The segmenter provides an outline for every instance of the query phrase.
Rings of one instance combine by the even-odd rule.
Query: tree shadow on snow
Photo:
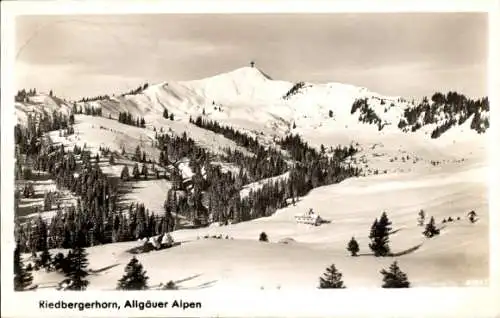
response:
[[[209,281],[196,286],[190,287],[182,287],[178,289],[188,290],[203,289],[213,287],[217,281],[218,280],[212,280],[214,281]]]
[[[395,257],[409,254],[416,251],[417,250],[424,244],[422,243],[407,249],[399,252],[393,253],[391,253],[387,256]]]
[[[390,232],[389,231],[389,235],[395,234],[402,230],[404,228],[398,228],[400,229],[396,229]]]
[[[387,257],[396,257],[409,254],[416,251],[417,250],[424,244],[422,243],[402,251],[396,252],[392,252],[387,255]],[[373,256],[376,254],[372,253],[361,253],[357,255],[360,256]]]
[[[120,264],[112,264],[114,265],[110,265],[96,270],[89,269],[89,274],[97,274],[112,268],[117,266]]]
[[[191,280],[195,279],[201,276],[203,274],[196,274],[192,276],[190,276],[179,280],[173,281],[177,284],[178,284]]]

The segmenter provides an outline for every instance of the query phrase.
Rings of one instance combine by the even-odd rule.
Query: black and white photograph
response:
[[[3,254],[12,257],[12,273],[1,272],[3,280],[13,281],[14,298],[19,294],[57,293],[61,299],[76,292],[164,291],[168,293],[195,291],[224,295],[240,292],[311,293],[322,289],[471,288],[489,288],[491,282],[490,175],[490,101],[488,81],[489,12],[459,12],[169,13],[125,14],[32,14],[15,16],[10,91],[6,92],[11,104],[2,104],[2,113],[13,113],[12,122],[2,121],[2,172],[12,173],[12,181],[2,180],[2,194],[13,195],[13,211],[2,210],[2,224],[9,214],[9,234],[2,229]],[[201,303],[178,300],[179,309],[201,308]],[[10,152],[4,151],[4,142],[12,143]],[[3,138],[6,129],[13,140]],[[12,165],[3,164],[7,155]]]

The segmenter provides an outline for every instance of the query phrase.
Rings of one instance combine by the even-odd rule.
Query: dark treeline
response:
[[[441,93],[436,93],[431,97],[432,105],[426,96],[417,106],[406,109],[404,114],[405,118],[401,120],[398,126],[401,129],[415,131],[428,124],[437,124],[440,120],[440,116],[444,115],[444,122],[433,130],[431,137],[436,139],[454,125],[461,125],[474,115],[470,128],[480,133],[485,132],[489,126],[489,118],[481,119],[481,112],[489,112],[489,103],[488,98],[477,99],[477,100],[470,99],[463,95],[455,92],[449,92],[445,95]],[[420,122],[419,120],[423,113],[423,118]]]
[[[102,116],[102,108],[100,107],[94,107],[86,104],[82,107],[83,106],[79,106],[75,103],[73,103],[72,110],[73,114],[84,114],[90,116]]]
[[[131,113],[127,112],[120,112],[118,117],[118,121],[121,123],[138,127],[145,128],[145,122],[144,118],[140,117],[134,118]]]
[[[222,135],[226,138],[235,142],[236,144],[245,148],[252,152],[254,156],[246,155],[237,150],[225,149],[226,154],[222,159],[234,163],[247,172],[248,180],[253,182],[261,179],[273,177],[284,173],[289,169],[281,153],[277,150],[270,148],[266,148],[260,144],[255,137],[252,137],[231,127],[221,125],[215,121],[207,120],[198,117],[195,121],[190,120],[190,122],[201,128],[209,130]]]
[[[32,88],[34,89],[29,89],[27,92],[26,89],[19,90],[16,94],[15,99],[16,102],[27,102],[29,98],[30,97],[34,96],[37,94],[36,89]]]
[[[198,219],[205,219],[210,216],[208,221],[224,223],[244,221],[270,215],[287,204],[287,199],[294,201],[299,196],[305,195],[312,189],[319,186],[340,182],[346,178],[359,175],[360,170],[350,166],[344,166],[343,161],[348,157],[353,155],[358,151],[352,146],[335,148],[331,157],[326,156],[324,146],[319,152],[301,140],[299,136],[289,136],[279,141],[280,146],[289,152],[296,164],[291,170],[286,163],[282,153],[273,149],[266,149],[251,138],[230,128],[226,128],[212,122],[201,122],[197,119],[198,125],[221,133],[240,144],[244,144],[256,152],[255,156],[246,156],[238,151],[226,149],[226,154],[221,156],[224,161],[236,164],[239,168],[238,173],[223,172],[220,166],[210,164],[209,159],[215,156],[198,147],[184,132],[183,137],[171,137],[167,135],[156,136],[160,147],[160,164],[167,165],[184,157],[189,158],[194,175],[190,184],[192,191],[186,191],[186,185],[182,183],[182,177],[176,169],[170,179],[175,180],[173,191],[181,190],[188,193],[185,197],[172,199],[173,194],[169,194],[166,204],[171,211]],[[240,192],[245,185],[251,182],[283,174],[290,171],[289,177],[265,183],[259,190],[252,189],[247,197],[241,199]],[[205,171],[205,177],[201,172],[203,167]]]
[[[140,93],[147,89],[150,86],[148,85],[150,84],[146,83],[140,86],[135,89],[133,89],[126,93],[121,94],[120,96],[124,97],[126,95],[135,95]]]
[[[191,138],[184,132],[181,136],[171,136],[167,134],[156,134],[157,143],[160,150],[159,163],[164,166],[167,166],[185,157],[190,158],[192,161],[201,162],[202,165],[208,163],[209,155],[208,151],[196,145],[194,140]]]
[[[326,149],[322,146],[319,152],[315,149],[311,147],[297,135],[290,135],[277,142],[281,147],[289,152],[292,157],[296,162],[295,168],[291,170],[290,179],[296,193],[300,196],[304,195],[312,189],[321,186],[337,183],[347,178],[360,175],[361,169],[344,164],[345,159],[356,154],[358,150],[352,145],[343,147],[337,146],[329,158],[326,154]]]
[[[285,173],[289,168],[282,155],[279,151],[271,148],[265,149],[261,146],[255,154],[255,156],[248,156],[239,151],[228,148],[226,150],[226,155],[222,156],[223,160],[231,162],[239,166],[241,170],[246,172],[243,176],[246,184],[248,182],[254,182],[263,179],[274,177]]]
[[[80,102],[88,102],[95,101],[110,100],[110,99],[109,95],[105,94],[107,95],[101,95],[93,97],[84,97],[77,101]]]
[[[131,240],[160,234],[171,230],[174,225],[174,219],[168,214],[161,217],[149,212],[142,204],[131,204],[125,212],[118,204],[118,179],[109,179],[101,170],[98,164],[99,160],[99,154],[93,157],[90,152],[77,146],[71,151],[65,150],[64,146],[55,146],[43,141],[42,133],[68,126],[68,119],[60,116],[44,116],[37,122],[29,117],[28,125],[24,127],[17,125],[15,129],[16,156],[17,178],[31,177],[31,168],[26,166],[21,172],[21,156],[25,156],[36,170],[48,172],[54,179],[58,187],[68,189],[79,197],[77,205],[62,208],[53,193],[47,193],[44,198],[44,210],[56,210],[56,215],[48,222],[40,217],[24,224],[17,222],[15,232],[22,251],[42,251],[48,248],[69,248],[76,243],[76,233],[83,233],[86,246]],[[16,191],[15,196],[17,202],[21,196],[30,197],[34,195],[33,184],[28,182],[23,191]],[[101,151],[112,155],[108,151]]]
[[[300,89],[302,89],[305,85],[305,83],[303,82],[297,82],[299,83],[294,84],[290,90],[283,96],[283,99],[287,99],[294,95],[298,93]]]
[[[263,146],[259,144],[256,138],[251,137],[246,134],[239,131],[231,127],[221,125],[215,121],[209,120],[205,120],[200,116],[198,116],[195,121],[191,120],[190,119],[190,123],[194,124],[199,127],[205,129],[212,131],[218,134],[221,134],[228,139],[233,140],[237,144],[248,149],[253,152],[256,153],[263,150]]]
[[[66,130],[68,136],[73,130],[72,126],[74,123],[74,117],[73,113],[68,116],[55,111],[50,115],[44,111],[42,114],[28,114],[27,119],[27,123],[25,127],[19,124],[14,127],[14,134],[15,144],[21,153],[29,155],[37,154],[40,150],[41,144],[41,138],[44,133],[57,130]]]
[[[360,110],[360,114],[358,120],[363,123],[374,124],[378,126],[379,131],[382,130],[383,126],[382,121],[373,110],[369,107],[367,98],[363,99],[357,99],[353,104],[351,110],[351,114],[354,114],[358,109]]]
[[[61,147],[48,146],[42,149],[39,155],[34,158],[34,165],[35,169],[49,172],[53,176],[58,187],[70,189],[79,198],[77,204],[63,209],[59,205],[56,207],[57,213],[51,220],[49,224],[40,217],[34,222],[18,226],[16,231],[18,240],[23,251],[41,251],[47,248],[69,248],[76,243],[76,233],[83,233],[86,246],[126,241],[157,235],[171,230],[174,226],[173,218],[169,216],[157,217],[154,213],[150,213],[142,204],[131,204],[125,212],[117,205],[118,193],[118,180],[109,180],[97,164],[92,162],[90,153],[75,146],[74,152],[66,151]],[[46,203],[50,207],[54,206],[52,202]]]

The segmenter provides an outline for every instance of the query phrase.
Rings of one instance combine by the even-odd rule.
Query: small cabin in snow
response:
[[[309,224],[317,226],[321,224],[322,220],[319,214],[315,213],[312,208],[309,211],[303,214],[299,214],[295,215],[295,219],[297,223]]]

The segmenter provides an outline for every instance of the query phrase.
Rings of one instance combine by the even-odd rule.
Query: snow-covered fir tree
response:
[[[424,210],[421,209],[418,214],[418,218],[417,221],[419,226],[423,226],[425,219],[425,214]]]
[[[371,241],[369,244],[369,248],[373,251],[375,256],[386,256],[390,253],[389,240],[389,234],[392,228],[390,227],[392,223],[388,219],[386,212],[383,212],[379,220],[376,219],[372,225],[369,237]]]
[[[409,283],[406,273],[402,272],[397,263],[397,260],[390,265],[389,270],[382,269],[380,273],[383,275],[383,282],[382,288],[410,288],[410,281]]]
[[[146,274],[146,272],[143,268],[142,264],[138,261],[135,255],[126,266],[124,276],[118,281],[117,290],[144,290],[148,289],[147,282],[149,278]]]
[[[320,283],[319,288],[322,289],[341,289],[346,288],[342,279],[342,273],[339,272],[336,268],[334,264],[333,264],[329,267],[328,267],[322,277],[319,278]]]
[[[440,230],[436,227],[434,217],[431,217],[429,223],[426,225],[425,230],[423,233],[426,237],[430,238],[432,237],[440,234]]]
[[[351,256],[356,256],[360,249],[359,250],[359,245],[357,241],[356,241],[354,237],[352,237],[350,241],[348,243],[347,249],[350,253],[351,251]]]
[[[75,247],[72,249],[70,254],[68,254],[68,271],[66,276],[69,280],[68,290],[78,291],[82,291],[86,289],[89,283],[89,281],[85,278],[88,276],[88,272],[87,268],[89,264],[87,257],[88,255],[84,246],[86,245],[84,233],[78,232]]]

